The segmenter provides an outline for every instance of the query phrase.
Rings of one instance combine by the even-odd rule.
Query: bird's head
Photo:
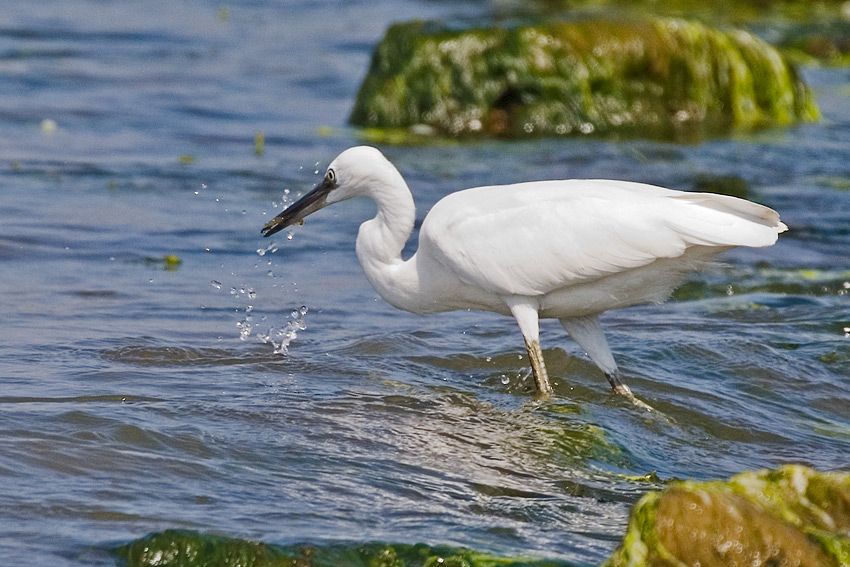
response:
[[[371,196],[371,192],[376,187],[392,184],[399,175],[395,168],[378,149],[367,146],[358,146],[347,149],[331,162],[321,182],[311,191],[289,206],[264,226],[262,230],[262,235],[268,237],[289,226],[301,223],[305,217],[329,205],[352,198]]]

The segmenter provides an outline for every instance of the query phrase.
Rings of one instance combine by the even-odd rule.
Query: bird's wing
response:
[[[557,289],[646,265],[660,258],[674,258],[682,255],[689,246],[765,246],[776,240],[778,216],[769,209],[743,200],[715,195],[684,193],[643,184],[603,180],[570,180],[475,188],[450,195],[436,204],[423,223],[420,233],[420,251],[433,257],[463,281],[499,294],[540,295]]]

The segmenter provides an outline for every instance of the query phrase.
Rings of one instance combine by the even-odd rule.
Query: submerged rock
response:
[[[628,531],[621,546],[606,563],[605,567],[645,566],[672,567],[699,565],[703,567],[744,565],[753,567],[781,565],[789,567],[850,565],[850,474],[820,473],[806,467],[789,465],[774,471],[747,472],[734,477],[727,482],[683,482],[672,485],[660,493],[648,493],[633,509]]]
[[[350,119],[352,125],[398,132],[400,128],[418,135],[431,132],[443,135],[548,136],[584,134],[615,134],[666,139],[693,139],[738,130],[816,120],[820,114],[807,86],[778,51],[745,31],[720,31],[691,21],[663,19],[640,21],[590,21],[550,24],[510,29],[443,30],[422,21],[393,25],[375,50],[368,74],[360,88]]]

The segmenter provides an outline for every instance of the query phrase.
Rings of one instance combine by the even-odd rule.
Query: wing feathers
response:
[[[774,210],[743,200],[721,195],[680,192],[643,184],[602,180],[571,180],[476,188],[452,194],[437,203],[424,221],[420,234],[420,247],[462,280],[499,294],[540,295],[581,282],[585,282],[646,265],[660,258],[678,258],[691,246],[727,248],[733,246],[765,246],[775,243],[778,234],[786,229]]]

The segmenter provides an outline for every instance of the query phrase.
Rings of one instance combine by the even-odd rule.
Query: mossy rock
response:
[[[820,114],[810,92],[791,63],[767,43],[744,31],[720,31],[695,22],[667,19],[637,21],[594,20],[503,29],[446,30],[425,22],[398,23],[389,29],[373,54],[371,65],[358,94],[349,122],[356,126],[387,131],[430,132],[445,136],[487,136],[518,137],[592,134],[679,140],[693,140],[738,130],[818,120]]]
[[[203,534],[188,530],[169,530],[139,539],[117,549],[116,553],[130,567],[198,567],[202,566],[219,567],[281,567],[293,565],[291,559],[275,547],[262,543]]]
[[[117,549],[116,553],[127,567],[570,567],[567,562],[517,557],[506,558],[467,549],[444,546],[368,543],[279,546],[200,533],[188,530],[168,530],[141,538]]]
[[[789,567],[850,565],[850,474],[819,473],[805,467],[788,465],[777,470],[741,474],[725,482],[683,482],[672,485],[661,492],[647,494],[633,509],[627,534],[621,546],[603,567],[679,567],[698,565],[704,567],[737,565],[762,566],[784,565]]]

